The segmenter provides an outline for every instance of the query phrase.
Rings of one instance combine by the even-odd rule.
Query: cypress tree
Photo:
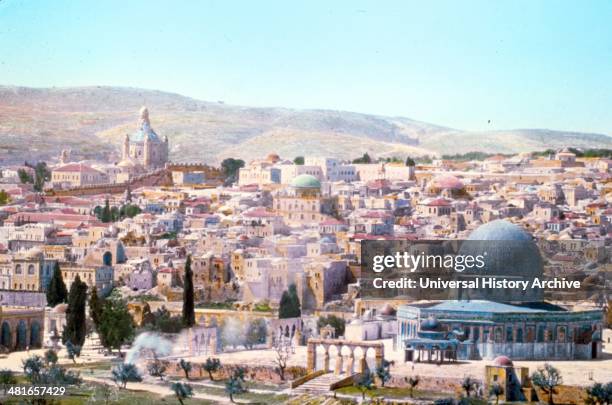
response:
[[[90,295],[89,302],[89,312],[97,331],[99,327],[102,315],[103,305],[103,301],[98,297],[96,288],[93,288]]]
[[[182,312],[183,322],[185,326],[190,327],[195,325],[194,297],[193,274],[191,268],[191,256],[188,254],[185,265],[184,280],[183,303],[183,308]]]
[[[287,290],[285,290],[282,294],[279,304],[279,318],[281,319],[290,318],[290,312],[291,314],[290,305],[291,305],[290,300],[289,294]]]
[[[285,290],[282,295],[279,306],[279,318],[283,319],[297,317],[301,316],[301,312],[299,299],[296,288],[295,284],[291,284],[288,290]]]
[[[47,306],[53,307],[58,304],[66,302],[68,294],[66,286],[63,279],[60,267],[58,262],[56,262],[54,268],[53,274],[51,279],[47,288],[46,296],[47,300]]]
[[[291,306],[293,314],[294,314],[293,317],[300,317],[301,315],[301,307],[295,284],[291,284],[289,287],[289,295],[291,302]]]
[[[87,285],[81,281],[79,276],[77,275],[71,286],[68,299],[67,318],[67,322],[64,330],[62,339],[63,343],[69,341],[74,345],[82,346],[84,342],[86,333],[86,317],[85,313],[87,297]]]
[[[112,216],[108,198],[105,201],[105,205],[102,211],[101,220],[102,222],[107,223],[111,222],[112,220]]]

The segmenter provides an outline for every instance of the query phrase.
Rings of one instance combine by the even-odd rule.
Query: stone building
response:
[[[515,366],[511,360],[506,356],[500,356],[495,358],[492,364],[485,366],[485,392],[489,392],[492,386],[496,384],[500,386],[502,390],[501,397],[503,401],[523,401],[532,402],[536,400],[536,394],[532,384],[529,378],[529,370],[527,367]]]
[[[55,262],[54,260],[46,260],[42,252],[39,248],[34,248],[26,251],[16,253],[12,259],[12,269],[9,289],[17,291],[32,291],[39,292],[46,291],[47,284],[51,278]]]
[[[108,176],[104,173],[89,166],[81,163],[68,163],[70,164],[63,165],[52,170],[51,183],[56,187],[64,188],[89,186],[94,185],[108,183],[109,181]]]
[[[60,265],[62,271],[64,280],[68,291],[77,276],[87,285],[88,290],[95,286],[99,294],[105,296],[112,291],[114,274],[112,266],[104,265],[91,266],[87,265],[68,264],[68,265]]]
[[[321,183],[317,178],[311,175],[299,175],[293,179],[290,186],[275,193],[273,200],[273,207],[276,213],[282,216],[287,223],[304,224],[308,224],[321,222],[328,218],[328,214],[332,213],[336,207],[335,202],[332,198],[323,197],[321,193]]]
[[[522,295],[522,291],[511,295],[514,290],[504,289],[459,290],[457,296],[461,299],[405,305],[400,306],[398,313],[398,331],[397,344],[404,352],[406,361],[433,361],[437,362],[460,359],[493,359],[502,354],[518,360],[553,360],[594,359],[600,357],[602,348],[601,340],[604,316],[602,309],[586,310],[571,310],[542,300],[543,290],[531,288]],[[487,266],[482,272],[486,276],[504,277],[503,271],[508,278],[525,280],[539,278],[543,275],[542,261],[537,255],[538,249],[531,236],[517,226],[501,219],[481,226],[469,236],[474,242],[501,241],[497,249],[488,249]],[[506,247],[520,242],[521,249],[509,252]],[[462,247],[461,253],[474,253]],[[474,276],[466,273],[465,277]]]
[[[126,133],[122,147],[122,159],[118,166],[121,167],[123,176],[118,176],[118,181],[125,180],[130,176],[155,169],[164,167],[168,160],[168,139],[166,135],[161,139],[151,126],[148,109],[144,106],[140,111],[140,118],[137,131],[131,135]]]
[[[40,308],[19,307],[2,305],[0,308],[0,347],[10,351],[17,350],[24,350],[28,348],[38,348],[42,346],[44,318],[44,309]]]

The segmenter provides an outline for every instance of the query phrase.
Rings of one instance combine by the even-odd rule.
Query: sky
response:
[[[0,84],[36,87],[107,85],[147,88],[173,92],[200,99],[241,105],[332,109],[404,117],[465,130],[540,128],[612,134],[612,1],[476,0],[452,1],[263,1],[134,1],[0,0]]]

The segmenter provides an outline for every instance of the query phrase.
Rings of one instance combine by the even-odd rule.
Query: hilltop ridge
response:
[[[341,158],[353,158],[367,152],[376,156],[413,156],[463,153],[471,151],[510,153],[558,148],[566,146],[612,148],[612,138],[602,134],[557,131],[542,129],[525,129],[477,132],[459,130],[402,117],[393,117],[323,109],[300,110],[278,107],[248,107],[199,100],[173,93],[135,88],[102,86],[61,88],[32,88],[0,85],[0,160],[15,161],[53,158],[64,148],[71,149],[74,157],[83,158],[103,157],[112,161],[117,159],[121,138],[135,130],[140,106],[147,105],[151,113],[151,122],[156,131],[170,138],[170,158],[175,161],[197,161],[216,163],[229,156],[250,160],[274,151],[287,159],[299,155],[322,155]]]

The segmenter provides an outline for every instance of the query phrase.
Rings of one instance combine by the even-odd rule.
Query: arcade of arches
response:
[[[314,339],[310,338],[307,344],[307,368],[309,373],[319,370],[332,371],[337,375],[344,374],[351,375],[355,373],[362,373],[368,369],[373,370],[379,367],[383,364],[384,356],[384,345],[380,342],[352,341],[337,339]]]
[[[44,310],[24,307],[16,307],[4,306],[0,308],[0,347],[7,351],[24,350],[28,348],[42,348],[43,338]]]

